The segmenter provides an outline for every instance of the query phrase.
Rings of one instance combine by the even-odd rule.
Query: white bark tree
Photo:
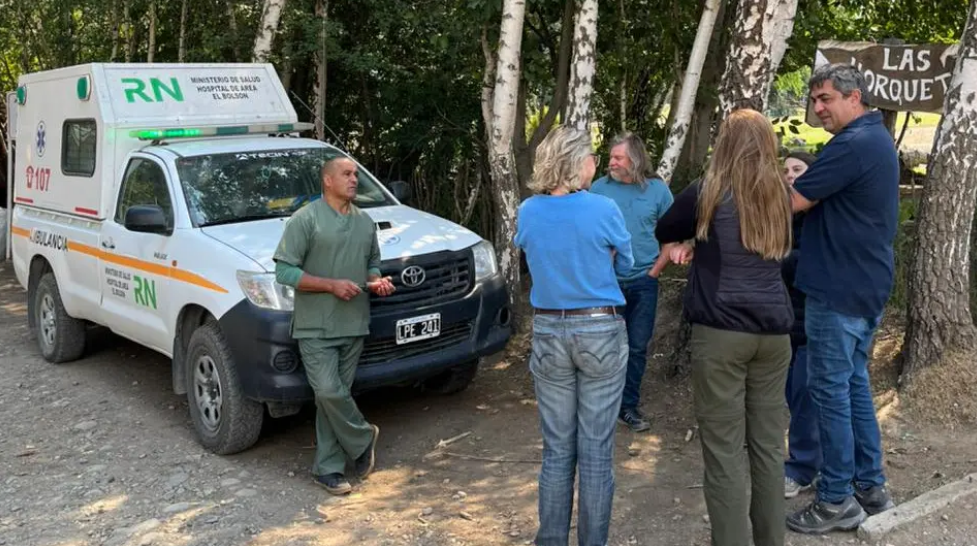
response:
[[[151,0],[149,6],[149,15],[148,44],[147,63],[153,63],[154,61],[156,46],[157,9],[156,2],[155,0]]]
[[[598,0],[580,0],[574,22],[573,51],[569,88],[569,104],[566,124],[589,132],[590,105],[596,71],[596,50],[598,7]]]
[[[750,108],[763,112],[766,107],[770,88],[787,47],[786,43],[792,33],[798,0],[739,0],[727,65],[721,84],[720,102],[723,120],[732,111],[738,108]]]
[[[689,129],[703,67],[722,0],[706,0],[689,60],[686,67],[682,90],[669,132],[664,151],[657,172],[666,182],[670,181],[680,157]]]
[[[971,234],[977,195],[977,89],[977,0],[971,0],[967,22],[960,42],[951,83],[945,99],[944,114],[938,129],[928,168],[927,178],[918,210],[916,251],[910,276],[908,328],[903,376],[905,385],[911,383],[914,375],[926,367],[939,365],[950,354],[959,350],[972,350],[977,344],[977,334],[970,311],[970,264]]]
[[[277,32],[281,15],[287,0],[265,0],[261,21],[256,38],[253,51],[253,62],[266,62],[268,57],[271,53],[274,37]]]
[[[327,87],[327,68],[326,33],[328,18],[328,0],[316,0],[315,13],[320,20],[319,48],[315,56],[317,82],[314,102],[315,118],[314,122],[316,139],[326,141],[324,116]]]
[[[489,160],[493,191],[497,212],[495,242],[500,271],[505,279],[510,301],[514,305],[521,297],[519,250],[513,242],[516,229],[516,216],[519,203],[519,184],[514,154],[513,143],[521,69],[521,50],[525,11],[525,0],[504,0],[498,50],[497,55],[488,48],[488,41],[483,33],[483,45],[486,57],[486,70],[483,82],[482,107],[489,143]],[[490,88],[489,81],[495,81]]]
[[[189,0],[182,0],[179,38],[178,53],[178,62],[181,63],[185,62],[187,51],[187,31],[188,9]]]

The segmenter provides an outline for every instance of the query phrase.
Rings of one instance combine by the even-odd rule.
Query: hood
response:
[[[423,255],[443,251],[456,251],[469,247],[483,240],[477,234],[463,227],[441,218],[403,205],[363,209],[378,225],[378,236],[382,260]],[[235,249],[253,259],[267,271],[274,271],[274,262],[272,258],[283,233],[286,218],[271,219],[200,228],[203,233]]]

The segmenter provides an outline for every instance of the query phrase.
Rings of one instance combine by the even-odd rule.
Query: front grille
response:
[[[359,365],[369,365],[417,356],[434,352],[459,344],[470,339],[473,327],[472,321],[449,325],[442,329],[440,336],[412,343],[397,345],[394,337],[367,340],[360,360]]]
[[[473,268],[471,251],[465,250],[458,252],[441,252],[427,255],[417,258],[408,258],[384,262],[381,266],[382,275],[391,277],[397,291],[393,295],[386,297],[371,296],[371,309],[385,312],[401,309],[414,309],[442,303],[460,298],[467,294],[472,288]],[[405,285],[402,276],[404,270],[412,266],[422,267],[426,277],[419,286],[409,287]]]

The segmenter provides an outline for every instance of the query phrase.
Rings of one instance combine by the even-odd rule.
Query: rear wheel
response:
[[[86,338],[86,325],[84,321],[71,317],[64,308],[54,273],[48,272],[41,277],[34,293],[33,309],[34,315],[34,330],[42,356],[48,361],[54,363],[62,363],[76,360],[84,353]]]
[[[216,322],[209,322],[196,329],[190,339],[185,359],[188,402],[193,423],[200,443],[209,450],[220,455],[233,454],[247,449],[253,445],[259,437],[264,417],[263,405],[248,398],[244,395],[234,361],[225,339]]]
[[[431,392],[442,395],[449,395],[458,393],[466,390],[476,376],[479,363],[479,358],[465,363],[424,381],[423,388],[426,392]]]

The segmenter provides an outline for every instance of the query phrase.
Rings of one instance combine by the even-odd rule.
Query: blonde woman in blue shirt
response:
[[[625,380],[628,350],[627,334],[622,314],[625,301],[616,276],[633,268],[631,241],[621,211],[611,199],[586,191],[598,167],[589,134],[566,126],[554,129],[537,149],[531,188],[536,194],[519,207],[515,242],[525,253],[532,280],[530,299],[534,308],[532,352],[529,365],[534,378],[544,450],[539,483],[539,529],[534,542],[538,546],[565,546],[568,542],[576,471],[580,474],[578,509],[578,543],[583,546],[607,544],[614,487],[614,429]]]

